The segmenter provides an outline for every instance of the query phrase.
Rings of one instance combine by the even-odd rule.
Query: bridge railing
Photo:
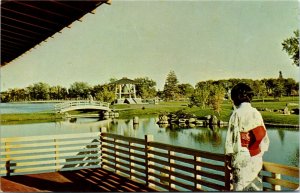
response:
[[[59,103],[54,106],[56,112],[60,111],[60,110],[72,107],[89,106],[94,106],[105,107],[109,108],[109,106],[110,104],[106,102],[95,101],[83,100],[79,100],[75,101],[69,101],[61,103]]]
[[[128,178],[160,191],[229,191],[231,188],[230,171],[230,157],[224,155],[155,142],[152,137],[148,135],[143,139],[129,137],[103,132],[96,132],[94,133],[86,133],[22,137],[2,138],[1,141],[0,174],[8,176],[13,175],[19,175],[31,173],[41,173],[45,172],[75,170],[89,168],[101,168],[113,171]],[[279,186],[294,190],[299,186],[299,168],[265,162],[263,170],[264,175],[263,179],[266,190],[279,190]],[[280,178],[279,174],[293,176],[295,179],[285,178]]]

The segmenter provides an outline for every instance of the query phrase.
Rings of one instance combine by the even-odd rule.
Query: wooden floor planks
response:
[[[83,170],[72,171],[62,172],[57,172],[25,175],[5,177],[1,177],[1,188],[3,192],[152,192],[156,191],[145,186],[109,171],[101,169],[85,169]]]

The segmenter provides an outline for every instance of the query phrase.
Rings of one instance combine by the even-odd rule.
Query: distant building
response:
[[[112,83],[113,84],[115,85],[115,89],[116,101],[114,101],[118,104],[125,104],[123,103],[132,104],[138,104],[142,103],[141,100],[141,98],[137,98],[136,95],[136,82],[133,80],[123,77],[123,78]]]

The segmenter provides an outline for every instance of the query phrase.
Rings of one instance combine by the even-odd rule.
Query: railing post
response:
[[[153,171],[153,169],[150,169],[150,165],[152,164],[150,160],[148,159],[154,156],[153,155],[149,153],[149,150],[153,149],[152,148],[149,144],[152,140],[153,142],[153,135],[145,135],[145,160],[146,158],[145,163],[146,161],[145,165],[146,179],[146,186],[149,187],[150,187],[150,182],[149,184],[150,177],[149,173]]]
[[[56,171],[59,171],[59,165],[60,167],[59,160],[59,147],[57,143],[58,143],[58,140],[56,139],[54,139],[55,153],[55,161]]]
[[[175,184],[172,183],[172,180],[176,181],[175,180],[175,176],[172,175],[171,172],[175,171],[175,168],[171,167],[172,166],[170,165],[175,163],[174,159],[170,159],[172,158],[170,157],[175,155],[175,152],[174,151],[170,151],[169,149],[168,153],[169,151],[169,159],[168,157],[169,163],[169,191],[172,191],[170,190],[175,189]]]
[[[7,160],[5,165],[7,173],[6,176],[10,176],[11,172],[11,168],[10,157],[11,156],[7,153],[10,152],[10,148],[7,147],[11,144],[9,142],[5,142],[5,148],[6,156],[5,156]]]
[[[201,162],[201,157],[197,156],[199,155],[194,155],[194,168],[195,174],[194,172],[195,182],[195,191],[200,190],[201,188],[201,184],[196,183],[199,182],[197,181],[201,179],[201,175],[199,175],[198,176],[197,171],[200,171],[201,170],[201,166],[197,164],[200,162]]]
[[[103,149],[104,151],[103,144],[104,142],[101,140],[104,138],[103,133],[106,133],[107,131],[108,130],[104,127],[101,127],[100,130],[100,138],[99,136],[100,142],[99,141],[100,147],[99,146],[100,155],[100,167],[103,168],[103,161],[104,163],[103,156]]]
[[[135,165],[136,164],[132,161],[135,160],[134,156],[132,155],[131,154],[135,152],[133,148],[132,150],[131,147],[132,143],[130,142],[128,142],[129,147],[129,151],[128,154],[129,152],[129,157],[130,171],[130,179],[132,179],[132,180],[136,178],[131,174],[134,174],[135,172],[135,170],[133,169]]]
[[[120,159],[117,157],[119,156],[119,152],[117,150],[119,146],[115,144],[119,141],[115,138],[114,139],[114,152],[115,156],[114,154],[115,161],[114,159],[115,165],[115,173],[118,174],[118,170],[119,164],[116,162],[119,162]]]
[[[225,191],[228,191],[233,190],[232,177],[233,179],[232,172],[231,161],[232,157],[228,155],[225,155]]]
[[[281,191],[281,186],[279,185],[272,185],[273,190],[277,191]],[[281,174],[273,173],[272,172],[272,177],[276,179],[281,179]]]

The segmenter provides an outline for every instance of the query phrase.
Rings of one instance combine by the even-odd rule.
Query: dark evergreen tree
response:
[[[167,76],[165,83],[163,92],[164,96],[164,99],[168,101],[169,100],[173,100],[178,98],[179,94],[178,82],[179,82],[176,75],[174,71],[170,71],[168,75]]]

